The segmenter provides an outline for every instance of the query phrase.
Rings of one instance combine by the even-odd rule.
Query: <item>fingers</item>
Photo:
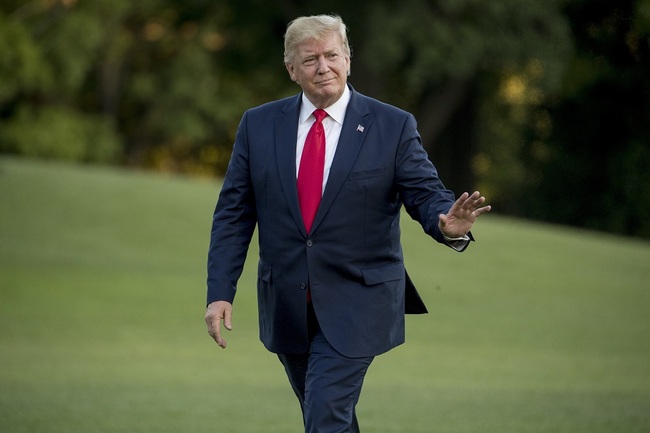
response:
[[[479,192],[475,191],[470,196],[468,193],[468,195],[464,202],[463,207],[464,208],[472,211],[476,209],[484,202],[485,202],[485,198],[481,196]]]
[[[475,210],[474,213],[477,217],[483,214],[491,211],[491,206],[489,205],[487,206],[481,207]]]
[[[221,336],[221,327],[222,321],[226,330],[232,330],[232,306],[229,302],[223,301],[219,301],[209,304],[206,312],[205,319],[209,334],[219,346],[225,349],[227,344],[225,339]]]
[[[470,194],[466,192],[462,193],[452,206],[446,215],[440,213],[438,225],[445,236],[451,237],[462,236],[469,232],[473,224],[480,215],[491,211],[491,206],[482,206],[486,200],[478,190]]]
[[[485,197],[480,195],[479,191],[475,191],[470,197],[476,197],[474,201],[470,207],[476,217],[477,217],[492,210],[491,205],[481,206],[485,203],[486,199]]]
[[[213,329],[214,331],[213,338],[221,348],[225,349],[227,345],[227,343],[225,339],[221,336],[221,320],[218,320],[213,322]]]
[[[461,195],[457,201],[462,209],[471,212],[475,213],[476,217],[491,210],[491,206],[480,207],[486,202],[485,197],[481,195],[479,191],[475,191],[470,195],[466,192]]]
[[[212,317],[208,318],[206,315],[206,322],[208,329],[208,333],[215,341],[220,347],[225,348],[226,346],[226,341],[221,336],[221,319],[216,317],[212,318]]]

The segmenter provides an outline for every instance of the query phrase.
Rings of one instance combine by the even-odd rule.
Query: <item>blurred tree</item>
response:
[[[470,190],[478,185],[494,200],[502,196],[505,203],[510,189],[520,184],[523,171],[518,159],[522,143],[520,131],[541,99],[558,90],[564,65],[570,53],[571,42],[568,26],[557,1],[515,0],[501,0],[486,2],[478,0],[404,0],[374,3],[366,23],[369,35],[361,44],[359,56],[362,82],[359,87],[407,109],[416,115],[424,143],[447,185],[456,190]],[[504,96],[503,88],[519,82],[518,93]],[[482,166],[478,180],[474,175],[476,168],[471,163],[478,155]]]
[[[255,79],[252,73],[242,74],[236,63],[255,51],[238,28],[231,1],[196,0],[187,2],[176,0],[97,0],[90,2],[71,0],[33,0],[26,3],[7,1],[0,8],[0,46],[3,50],[0,86],[0,150],[20,154],[87,161],[114,161],[119,154],[123,162],[160,169],[213,174],[221,172],[226,164],[238,119],[244,109],[260,101],[259,89],[268,86],[265,95],[278,91],[272,80]],[[259,22],[255,40],[262,40]],[[268,74],[257,73],[260,78]]]
[[[471,188],[474,182],[468,162],[481,141],[469,131],[476,130],[479,102],[497,91],[481,84],[485,75],[499,76],[506,67],[516,74],[527,60],[538,57],[549,64],[542,75],[550,83],[558,62],[549,52],[549,46],[563,42],[562,20],[547,3],[542,7],[533,1],[501,0],[487,3],[476,0],[449,0],[441,1],[405,0],[398,3],[387,0],[361,5],[340,1],[284,1],[274,5],[260,0],[148,0],[137,2],[122,0],[97,0],[89,3],[72,0],[33,0],[27,3],[7,2],[2,6],[0,18],[10,23],[11,34],[2,38],[28,70],[13,70],[13,84],[0,89],[0,108],[6,121],[0,133],[11,126],[10,139],[3,140],[2,148],[20,153],[23,147],[39,148],[21,144],[20,126],[47,117],[38,115],[38,111],[52,105],[63,107],[70,113],[77,111],[94,124],[107,124],[99,119],[107,117],[113,128],[113,139],[121,137],[124,159],[127,163],[181,171],[221,171],[227,160],[237,122],[244,108],[299,90],[287,78],[281,61],[282,38],[287,22],[297,16],[331,10],[341,14],[349,26],[353,45],[361,54],[353,60],[353,83],[362,91],[415,112],[426,145],[452,186]],[[64,147],[65,137],[51,139]],[[57,156],[53,148],[46,155]]]
[[[640,236],[650,237],[650,122],[650,86],[647,81],[650,74],[650,1],[576,0],[566,3],[566,14],[570,21],[576,43],[576,53],[572,60],[561,95],[544,105],[554,125],[547,137],[538,137],[546,146],[547,158],[529,166],[536,176],[528,186],[529,196],[522,199],[522,207],[516,210],[518,214],[543,220]]]
[[[107,162],[115,160],[120,144],[109,118],[80,112],[64,106],[47,105],[35,110],[27,106],[23,106],[11,121],[2,130],[3,145],[7,148],[29,157],[52,158],[71,161]]]
[[[348,25],[353,54],[351,82],[359,91],[410,111],[417,117],[424,144],[449,188],[458,191],[480,188],[499,212],[650,237],[648,159],[650,87],[647,83],[650,30],[650,0],[491,0],[380,0],[364,3],[335,0],[139,0],[3,0],[0,11],[0,152],[91,162],[116,162],[164,170],[215,175],[224,171],[243,110],[299,91],[282,64],[283,36],[287,23],[297,16],[331,12],[340,14]]]
[[[102,41],[102,33],[98,28],[102,18],[82,9],[70,14],[76,2],[71,0],[55,2],[32,1],[25,3],[5,2],[0,13],[0,43],[3,55],[0,65],[1,80],[0,89],[0,113],[3,119],[0,129],[0,150],[33,156],[58,158],[79,161],[109,162],[114,160],[120,151],[121,142],[110,118],[94,112],[85,112],[79,102],[79,97],[87,78],[95,63],[98,49]]]
[[[21,92],[33,92],[47,86],[52,73],[48,70],[49,66],[44,60],[41,47],[33,40],[27,27],[1,14],[0,15],[0,64],[0,107],[4,107],[8,103],[17,99]]]

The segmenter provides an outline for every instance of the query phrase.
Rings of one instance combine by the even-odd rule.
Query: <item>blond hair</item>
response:
[[[332,32],[339,33],[343,46],[344,53],[348,58],[352,57],[347,36],[347,27],[338,15],[318,15],[316,16],[305,16],[297,18],[289,23],[284,38],[284,63],[288,64],[292,63],[295,55],[297,46],[309,39],[321,40],[327,35]]]

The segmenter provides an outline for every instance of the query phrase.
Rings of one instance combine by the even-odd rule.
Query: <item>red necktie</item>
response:
[[[307,135],[299,167],[297,185],[299,202],[304,224],[307,232],[309,233],[319,205],[322,197],[323,176],[325,157],[325,134],[322,121],[328,114],[322,109],[316,109],[313,114],[316,118]]]

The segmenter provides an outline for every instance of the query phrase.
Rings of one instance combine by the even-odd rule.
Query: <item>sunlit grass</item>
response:
[[[257,339],[254,245],[235,304],[235,330],[228,334],[228,350],[220,350],[208,337],[203,325],[205,265],[211,215],[218,191],[217,183],[108,169],[0,159],[0,432],[54,432],[301,432],[299,408],[276,357],[265,350]],[[407,266],[431,313],[407,318],[407,344],[377,359],[368,374],[359,410],[363,433],[466,432],[645,432],[650,426],[650,243],[489,215],[475,229],[476,242],[462,255],[435,244],[412,221],[402,221]]]

